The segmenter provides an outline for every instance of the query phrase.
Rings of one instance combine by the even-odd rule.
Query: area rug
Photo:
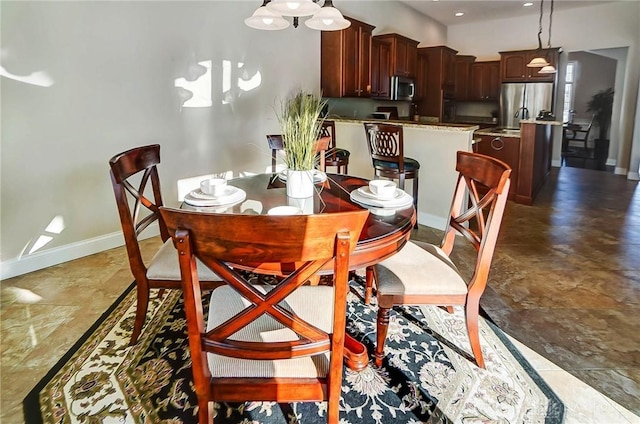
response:
[[[345,368],[340,409],[340,424],[374,423],[562,423],[565,408],[557,397],[498,329],[488,321],[481,319],[480,334],[487,369],[478,369],[472,362],[461,309],[450,314],[438,308],[403,307],[394,310],[390,325],[385,362],[380,369],[371,363],[362,372],[354,372]],[[131,348],[128,343],[134,320],[135,292],[132,286],[38,384],[24,400],[25,422],[30,423],[154,423],[174,424],[197,422],[197,399],[193,391],[185,321],[180,291],[173,291],[152,299],[146,325],[137,344]],[[280,404],[269,402],[247,402],[242,404],[216,403],[216,423],[326,423],[326,402]],[[365,306],[362,300],[362,288],[359,282],[352,282],[348,302],[348,332],[367,346],[371,357],[375,340],[376,305]]]

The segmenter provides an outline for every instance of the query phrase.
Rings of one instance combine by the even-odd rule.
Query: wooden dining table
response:
[[[367,186],[369,181],[362,178],[339,174],[327,174],[326,180],[316,183],[313,198],[297,199],[288,197],[286,193],[286,182],[276,173],[267,173],[232,179],[227,184],[242,189],[246,194],[245,199],[234,204],[209,207],[197,207],[184,203],[181,208],[216,213],[257,214],[266,214],[281,206],[291,206],[299,208],[303,213],[312,214],[340,212],[358,210],[364,207],[370,209],[370,213],[360,235],[357,245],[350,258],[350,270],[358,270],[373,265],[398,252],[408,240],[416,221],[416,212],[413,205],[395,210],[364,206],[351,200],[350,193],[360,187]],[[345,342],[347,364],[351,369],[358,370],[364,369],[369,362],[364,346],[349,336]],[[245,269],[254,272],[281,276],[281,270],[274,264],[263,264],[258,268],[253,267]],[[333,263],[328,263],[323,269],[328,274],[333,268]],[[242,264],[237,267],[243,269]]]

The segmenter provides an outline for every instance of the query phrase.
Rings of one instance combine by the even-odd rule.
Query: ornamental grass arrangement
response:
[[[317,160],[316,155],[316,142],[319,138],[323,120],[322,111],[326,103],[321,97],[315,94],[299,90],[284,100],[281,105],[281,109],[278,115],[284,146],[284,160],[289,170],[307,171],[314,169]]]

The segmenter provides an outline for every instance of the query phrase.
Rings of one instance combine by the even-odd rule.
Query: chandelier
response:
[[[309,16],[314,15],[304,22],[306,26],[313,29],[325,31],[330,31],[341,30],[349,27],[351,23],[345,19],[339,10],[334,7],[332,0],[325,0],[322,7],[318,4],[320,0],[264,0],[262,5],[248,18],[244,21],[246,25],[252,28],[264,30],[278,30],[287,28],[291,25],[283,16],[293,17],[293,26],[297,28],[299,21],[299,17]]]
[[[547,58],[548,50],[544,57],[542,55],[542,43],[541,39],[542,33],[542,25],[544,4],[544,0],[541,0],[540,6],[539,27],[537,36],[538,40],[538,45],[537,54],[527,65],[527,67],[537,68],[541,68],[539,73],[546,74],[556,73],[555,67],[548,62]],[[549,17],[549,21],[548,38],[547,49],[551,49],[551,36],[552,20],[554,4],[554,0],[551,0],[551,5]]]

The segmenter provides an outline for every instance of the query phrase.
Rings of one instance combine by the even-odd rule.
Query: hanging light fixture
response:
[[[269,0],[264,0],[263,4],[255,11],[251,17],[244,20],[245,24],[251,28],[263,30],[277,30],[284,29],[290,26],[289,22],[281,16],[269,10],[266,6],[269,2]]]
[[[264,0],[262,6],[256,10],[250,18],[245,19],[245,24],[255,29],[274,30],[283,29],[289,27],[289,22],[282,16],[289,16],[293,17],[293,26],[297,28],[299,23],[299,17],[314,15],[305,22],[306,26],[313,29],[326,31],[341,30],[350,26],[350,22],[343,17],[339,10],[334,7],[332,0],[325,0],[323,7],[318,4],[320,0]]]
[[[551,47],[551,38],[552,20],[554,1],[555,0],[551,0],[551,5],[549,19],[549,30],[548,34],[547,53],[550,51]],[[543,67],[539,72],[539,73],[544,74],[554,74],[557,72],[555,67],[551,64],[549,62],[549,64]]]
[[[541,0],[540,6],[539,27],[537,36],[538,38],[538,45],[537,54],[527,65],[527,67],[542,68],[550,65],[546,59],[542,55],[542,44],[541,40],[542,32],[542,28],[543,10],[544,0]]]

